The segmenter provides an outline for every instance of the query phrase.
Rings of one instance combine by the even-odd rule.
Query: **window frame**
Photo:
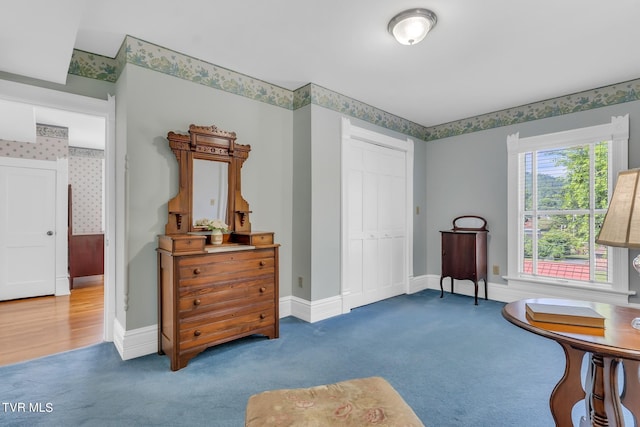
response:
[[[520,215],[524,210],[520,193],[520,176],[521,168],[520,154],[528,152],[565,148],[606,140],[610,142],[608,181],[610,200],[618,173],[628,168],[629,114],[611,118],[611,123],[528,137],[520,138],[519,133],[508,135],[507,140],[508,169],[508,261],[506,278],[509,287],[519,288],[530,294],[555,297],[577,297],[576,291],[580,291],[578,299],[600,300],[604,302],[627,303],[630,294],[628,277],[629,269],[628,249],[609,247],[609,282],[591,282],[530,275],[521,272],[521,250],[523,237],[521,232]]]

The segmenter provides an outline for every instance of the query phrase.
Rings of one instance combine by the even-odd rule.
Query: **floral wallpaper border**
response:
[[[294,91],[288,90],[251,77],[127,35],[115,59],[110,58],[74,49],[68,73],[115,83],[126,63],[132,64],[279,107],[294,110],[310,104],[315,104],[358,119],[426,141],[434,140],[582,111],[628,102],[640,100],[640,79],[633,80],[552,99],[459,120],[431,127],[425,127],[317,85],[310,83]]]
[[[258,101],[285,108],[292,109],[293,95],[291,91],[201,60],[131,37],[126,37],[125,41],[126,47],[126,62],[183,79],[245,97]]]
[[[428,128],[424,141],[440,139],[510,125],[583,111],[629,102],[640,100],[640,79],[637,79],[612,85],[525,105],[452,122]]]
[[[314,84],[311,84],[311,101],[312,103],[329,109],[382,127],[391,130],[423,140],[427,128],[369,105]]]
[[[36,135],[40,137],[46,137],[53,138],[64,139],[68,140],[68,134],[69,132],[67,127],[63,127],[59,126],[44,124],[36,123]]]
[[[69,146],[69,156],[88,158],[100,159],[104,159],[104,150],[81,147]]]
[[[121,71],[117,60],[99,55],[75,49],[73,51],[68,73],[74,75],[115,83]]]

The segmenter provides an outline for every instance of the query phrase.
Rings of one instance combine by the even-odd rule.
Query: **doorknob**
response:
[[[55,233],[54,232],[50,230],[49,232],[48,230],[46,234],[49,236],[51,236]]]

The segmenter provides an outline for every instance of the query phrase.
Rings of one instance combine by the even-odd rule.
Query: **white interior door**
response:
[[[346,186],[347,216],[347,242],[346,272],[349,306],[353,308],[405,293],[408,275],[407,266],[407,242],[406,209],[407,205],[406,164],[406,152],[361,141],[349,141],[345,151]]]
[[[50,169],[23,167],[0,166],[0,300],[5,300],[55,294],[56,259],[56,173],[55,166]]]

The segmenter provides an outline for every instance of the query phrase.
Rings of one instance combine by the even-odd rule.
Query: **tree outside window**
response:
[[[579,280],[608,282],[607,249],[593,243],[602,223],[608,202],[609,140],[581,145],[522,153],[524,175],[522,191],[524,209],[521,218],[523,226],[523,262],[525,272],[530,274]]]

